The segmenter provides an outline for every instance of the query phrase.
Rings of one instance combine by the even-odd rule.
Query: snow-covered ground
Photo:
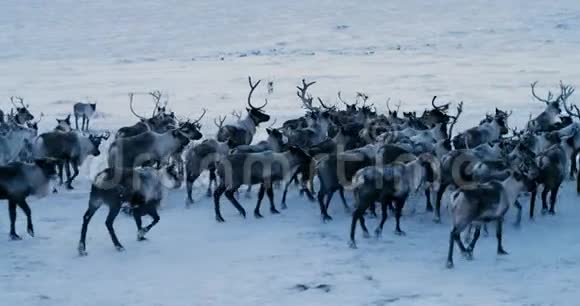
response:
[[[521,127],[531,113],[538,113],[543,106],[530,97],[529,83],[538,79],[543,90],[561,80],[580,85],[580,2],[569,0],[556,1],[541,0],[405,1],[291,1],[175,0],[77,1],[5,0],[0,3],[0,108],[8,110],[10,95],[23,96],[36,114],[46,113],[40,128],[47,129],[72,110],[72,101],[88,97],[98,101],[99,116],[93,121],[95,128],[112,130],[135,120],[127,108],[127,93],[159,89],[170,94],[170,107],[179,114],[195,118],[204,107],[209,109],[202,132],[207,136],[214,135],[213,117],[243,108],[248,90],[246,76],[274,81],[274,94],[269,97],[268,112],[281,122],[301,113],[294,88],[302,77],[318,81],[311,93],[333,103],[338,90],[353,97],[355,91],[365,91],[380,111],[388,97],[402,101],[404,109],[423,110],[434,94],[451,101],[465,101],[465,111],[457,129],[467,128],[495,106],[515,111],[509,124]],[[402,238],[386,232],[381,240],[359,238],[359,250],[347,248],[349,217],[336,201],[331,212],[335,221],[322,225],[316,206],[292,194],[289,209],[279,216],[242,220],[226,201],[223,206],[227,224],[215,223],[212,203],[203,196],[204,182],[200,182],[195,193],[200,200],[189,211],[184,208],[184,190],[172,192],[165,201],[159,225],[149,234],[149,242],[137,243],[133,219],[121,215],[116,222],[117,232],[127,251],[117,254],[104,227],[106,208],[97,213],[89,229],[88,258],[78,258],[76,251],[82,215],[86,208],[89,177],[102,166],[102,158],[88,161],[76,191],[63,193],[31,203],[38,237],[17,242],[0,239],[0,305],[449,305],[577,305],[580,267],[580,243],[577,232],[580,210],[571,182],[560,193],[556,217],[538,217],[535,222],[524,222],[521,229],[506,227],[505,244],[511,256],[497,258],[493,233],[479,244],[473,263],[457,258],[455,271],[444,268],[450,224],[447,215],[442,224],[434,224],[424,210],[422,197],[409,202],[402,225],[408,234]],[[149,113],[152,104],[145,96],[138,97],[137,109]],[[0,234],[8,232],[8,213],[0,211]],[[24,219],[19,212],[18,231],[24,236]],[[254,198],[241,200],[247,210],[254,206]],[[260,101],[267,95],[263,86],[255,97]],[[299,290],[300,285],[311,287],[308,291]],[[330,290],[314,289],[323,284]]]

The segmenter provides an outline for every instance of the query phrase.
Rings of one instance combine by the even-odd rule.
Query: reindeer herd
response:
[[[322,222],[332,221],[329,210],[333,195],[338,191],[344,208],[352,217],[348,246],[356,248],[356,229],[359,224],[365,237],[370,237],[364,216],[376,217],[376,203],[380,204],[381,217],[375,235],[380,237],[390,210],[395,215],[395,234],[404,235],[401,222],[404,206],[411,195],[419,192],[425,196],[426,210],[434,212],[434,222],[441,223],[441,205],[446,201],[453,227],[450,232],[447,266],[453,268],[453,252],[456,244],[466,259],[471,259],[481,231],[489,223],[496,224],[497,250],[499,255],[507,254],[502,244],[503,223],[507,211],[512,206],[518,211],[516,225],[521,222],[522,206],[518,198],[523,193],[530,193],[529,217],[533,219],[537,192],[541,191],[542,213],[555,214],[558,191],[566,177],[577,178],[577,189],[580,194],[580,177],[577,173],[576,160],[580,146],[580,108],[567,102],[575,89],[560,82],[560,94],[549,92],[545,99],[536,94],[536,82],[531,85],[532,96],[545,105],[545,110],[530,120],[524,130],[510,129],[508,123],[511,112],[498,109],[482,118],[478,125],[454,135],[452,130],[463,112],[463,102],[457,104],[453,114],[449,103],[437,105],[437,97],[433,97],[430,108],[421,113],[392,110],[387,101],[387,113],[379,113],[365,93],[357,93],[355,99],[349,103],[339,91],[337,100],[345,106],[327,103],[318,97],[316,101],[308,91],[315,83],[303,80],[297,88],[297,100],[305,110],[304,116],[284,122],[276,129],[266,109],[268,101],[258,106],[252,102],[252,95],[261,83],[248,78],[249,88],[245,113],[233,112],[236,122],[226,124],[226,116],[213,119],[218,131],[215,137],[203,137],[200,122],[206,113],[205,108],[197,120],[180,118],[169,110],[161,92],[150,92],[155,104],[151,116],[138,115],[133,108],[134,94],[129,94],[129,109],[139,120],[133,125],[119,128],[107,150],[107,168],[95,175],[92,181],[87,209],[84,215],[78,249],[80,255],[86,255],[86,238],[89,221],[103,203],[110,208],[105,225],[116,248],[123,250],[113,228],[114,219],[123,210],[133,215],[140,241],[159,221],[158,207],[167,189],[179,189],[185,179],[186,189],[186,207],[193,205],[193,184],[206,171],[208,175],[207,197],[213,197],[216,221],[225,222],[221,210],[222,195],[246,218],[238,192],[241,186],[259,186],[254,212],[255,218],[263,218],[260,207],[266,194],[271,214],[279,214],[273,191],[283,187],[281,209],[287,209],[286,198],[293,185],[319,206]],[[90,132],[89,123],[96,111],[96,103],[74,103],[75,130],[71,124],[71,116],[58,120],[54,130],[38,134],[38,123],[21,98],[12,98],[13,109],[10,114],[0,113],[0,198],[9,201],[10,238],[20,240],[15,230],[17,206],[26,214],[29,234],[34,235],[31,212],[26,199],[31,196],[42,197],[50,194],[51,179],[58,177],[59,184],[71,189],[80,167],[89,156],[100,156],[102,143],[112,134]],[[254,139],[258,128],[266,124],[267,139],[259,142]],[[354,211],[347,201],[344,192],[353,192]],[[153,219],[149,225],[143,227],[141,218],[147,214]],[[449,191],[449,201],[444,200],[445,191]]]

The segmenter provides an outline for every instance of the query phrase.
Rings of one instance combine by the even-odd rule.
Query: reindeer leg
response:
[[[530,207],[529,216],[530,220],[534,218],[535,203],[536,201],[537,193],[537,189],[535,189],[531,192],[530,201]]]
[[[496,235],[498,243],[497,246],[497,254],[500,255],[505,255],[509,254],[503,249],[502,241],[503,223],[503,219],[502,221],[501,219],[497,221],[496,230]]]
[[[480,236],[480,234],[481,226],[477,225],[479,226],[476,226],[473,238],[466,251],[466,257],[468,260],[472,260],[473,258],[473,254],[474,248]]]
[[[86,248],[86,237],[88,226],[92,217],[99,208],[101,204],[100,204],[92,199],[90,200],[89,201],[89,205],[83,217],[83,222],[81,231],[81,235],[78,248],[79,254],[81,256],[85,256],[87,255]]]
[[[282,201],[282,209],[287,209],[286,200],[286,198],[289,187],[291,184],[293,180],[297,179],[298,173],[299,173],[299,169],[296,169],[294,173],[290,179],[285,185]]]
[[[555,206],[557,198],[557,195],[559,190],[559,186],[551,190],[550,197],[550,205],[549,214],[554,215],[555,215]]]
[[[72,177],[69,180],[67,184],[67,188],[69,189],[73,189],[72,184],[73,180],[79,175],[79,168],[78,161],[74,160],[71,161],[72,165],[70,166],[72,166],[74,173]]]
[[[426,211],[429,212],[433,212],[433,208],[431,200],[431,194],[430,189],[425,189],[426,205]]]
[[[18,206],[22,209],[25,214],[27,218],[27,230],[28,234],[32,237],[34,237],[34,232],[32,220],[31,215],[31,210],[29,206],[25,200],[22,200],[17,203]]]
[[[109,206],[109,211],[105,224],[108,231],[110,235],[112,241],[114,245],[118,251],[124,251],[124,248],[119,241],[114,230],[113,224],[115,219],[119,213],[120,212],[121,204],[120,202],[117,202]]]
[[[326,194],[326,189],[323,189],[321,186],[321,188],[319,191],[317,196],[322,217],[323,222],[326,223],[327,221],[331,221],[332,219],[328,214],[327,209],[327,205],[324,204],[324,198]]]
[[[548,208],[547,197],[549,191],[550,191],[546,185],[543,190],[541,195],[542,201],[542,209],[541,213],[544,214],[545,214],[548,212]]]
[[[87,116],[86,127],[87,132],[89,130],[89,126],[90,118],[88,117]]]
[[[64,162],[61,160],[60,159],[57,163],[57,170],[59,178],[59,185],[63,185],[63,180]]]
[[[72,180],[71,175],[70,164],[68,160],[65,160],[64,163],[64,167],[66,174],[67,180],[65,185],[66,189],[70,190],[73,189],[72,184],[71,186]]]
[[[383,228],[386,221],[388,217],[388,205],[390,201],[391,203],[391,199],[388,199],[381,201],[381,203],[382,217],[379,226],[375,231],[375,234],[378,239],[382,234]]]
[[[396,227],[395,232],[396,235],[404,236],[405,232],[401,230],[400,225],[400,219],[402,215],[402,210],[406,200],[406,198],[402,198],[404,199],[396,199],[395,202],[396,207],[395,208]]]
[[[88,125],[85,125],[86,123],[87,118],[86,115],[83,115],[82,128],[84,131],[88,130]]]
[[[341,186],[338,190],[339,191],[339,195],[342,201],[344,208],[345,212],[348,214],[352,213],[352,211],[347,202],[345,198],[344,191],[344,187]]]
[[[17,212],[17,201],[13,200],[9,200],[9,207],[10,227],[10,236],[11,240],[21,240],[22,238],[18,235],[16,233],[15,228],[15,224]]]
[[[159,204],[159,201],[151,201],[153,202],[146,203],[146,211],[147,213],[153,220],[149,225],[142,229],[138,231],[138,241],[141,241],[146,240],[145,235],[147,233],[160,221],[160,217],[158,213],[156,208]]]
[[[351,229],[350,236],[350,240],[349,244],[350,248],[356,249],[357,248],[355,240],[355,236],[356,228],[357,221],[363,217],[365,211],[362,207],[358,207],[354,212],[352,216]]]
[[[211,197],[212,193],[211,189],[212,185],[212,181],[214,185],[214,188],[217,182],[216,172],[216,169],[215,168],[211,168],[210,170],[209,168],[209,182],[207,192],[207,197]],[[199,174],[198,175],[199,177]]]
[[[448,185],[444,185],[442,184],[437,192],[436,196],[435,211],[434,222],[436,223],[440,223],[441,221],[441,217],[440,213],[441,205],[442,198]]]
[[[514,224],[515,227],[520,227],[521,223],[522,215],[522,206],[518,200],[516,200],[514,204],[517,210],[517,215],[516,220]]]
[[[228,198],[228,199],[244,218],[246,218],[246,212],[245,210],[240,204],[234,196],[235,191],[230,189],[225,191],[226,198]]]
[[[221,214],[220,207],[220,203],[219,201],[222,194],[226,191],[226,186],[223,184],[221,184],[215,189],[214,194],[214,202],[215,216],[217,221],[220,222],[225,222]]]
[[[137,240],[139,241],[141,237],[140,236],[139,234],[142,230],[142,223],[143,209],[142,205],[138,205],[140,206],[135,207],[132,211],[135,223],[137,228],[138,234]]]
[[[260,213],[260,209],[261,203],[263,199],[265,192],[265,188],[264,184],[261,184],[259,189],[257,203],[255,208],[254,213],[255,218],[263,218],[263,217]]]
[[[78,115],[75,114],[75,122],[76,130],[79,130],[78,123]]]
[[[266,190],[267,195],[269,199],[270,205],[270,212],[273,214],[280,214],[280,213],[276,208],[274,202],[273,186],[270,184],[269,184]]]

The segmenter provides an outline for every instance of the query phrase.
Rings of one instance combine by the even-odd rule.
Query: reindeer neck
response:
[[[257,123],[254,120],[250,114],[247,114],[246,117],[238,122],[238,126],[244,129],[248,132],[253,136],[256,132]]]
[[[161,134],[156,133],[152,133],[156,139],[157,146],[155,149],[160,153],[163,155],[173,152],[180,146],[180,141],[177,137],[173,135],[173,131],[169,131]]]
[[[267,141],[268,144],[272,151],[277,152],[283,151],[282,150],[282,145],[276,137],[272,136],[268,136]]]

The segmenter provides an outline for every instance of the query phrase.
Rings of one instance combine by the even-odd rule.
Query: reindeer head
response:
[[[250,87],[250,91],[248,95],[247,102],[247,109],[248,115],[253,121],[257,127],[260,123],[266,122],[270,120],[270,116],[263,111],[263,108],[267,105],[268,101],[266,100],[264,104],[258,107],[254,106],[251,102],[251,97],[254,91],[257,87],[260,84],[261,80],[259,80],[254,84],[251,79],[251,77],[248,77]]]
[[[65,131],[70,131],[72,130],[70,118],[72,118],[71,117],[70,113],[65,119],[56,119],[57,123],[57,129]]]
[[[92,134],[88,137],[93,147],[92,148],[90,154],[94,156],[99,156],[101,152],[100,151],[100,146],[103,140],[108,140],[109,136],[110,138],[110,134],[111,133],[107,132],[106,133],[98,135],[92,135]]]
[[[89,105],[92,110],[92,111],[96,111],[96,103],[89,103]]]
[[[23,99],[19,97],[11,97],[11,102],[16,109],[16,114],[14,114],[15,119],[18,124],[23,124],[34,119],[34,117],[30,112],[28,109],[28,106],[23,103]],[[18,104],[14,101],[18,99]]]

